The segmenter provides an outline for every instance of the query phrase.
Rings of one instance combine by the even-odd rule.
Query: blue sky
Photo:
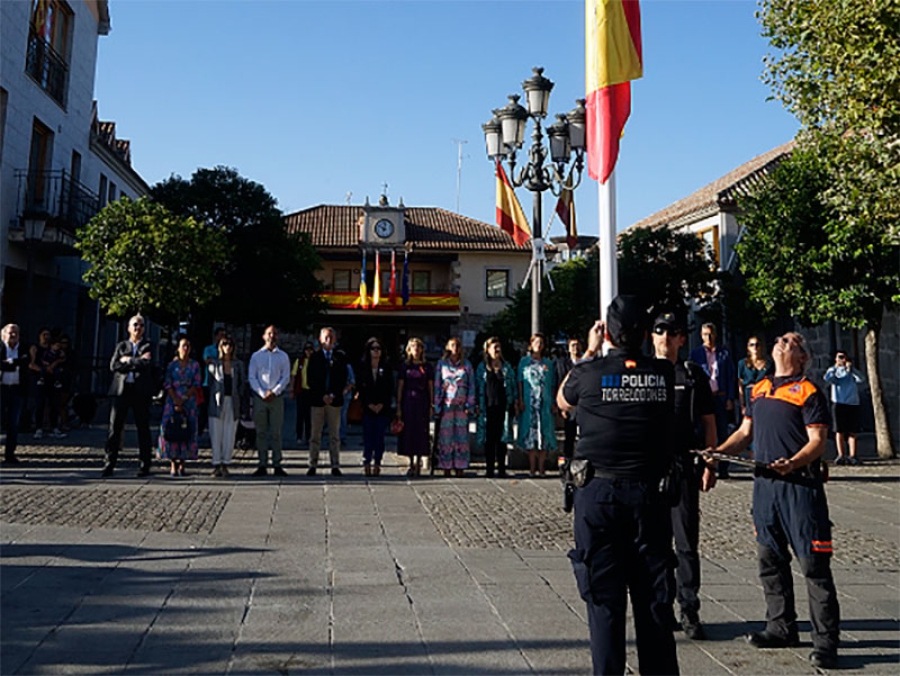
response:
[[[458,140],[464,140],[459,205],[463,215],[494,223],[495,187],[492,167],[485,155],[481,126],[538,64],[556,84],[550,99],[550,113],[567,112],[584,92],[584,12],[582,0],[492,2],[452,0],[421,1],[113,0],[110,4],[112,31],[100,40],[96,88],[101,118],[117,122],[117,134],[132,141],[133,165],[151,185],[173,173],[188,177],[197,168],[225,164],[266,186],[286,213],[319,204],[362,203],[367,197],[376,202],[386,181],[391,202],[456,210]],[[760,80],[767,47],[755,18],[756,4],[750,0],[642,0],[644,78],[633,83],[633,106],[616,171],[619,230],[687,195],[748,160],[792,138],[798,126]],[[581,234],[597,231],[597,185],[586,178],[575,197]],[[518,191],[526,213],[531,214],[531,193]],[[548,218],[556,199],[547,195],[544,210]],[[549,234],[563,234],[558,220]]]

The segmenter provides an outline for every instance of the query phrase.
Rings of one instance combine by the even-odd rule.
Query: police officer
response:
[[[673,363],[675,380],[676,470],[674,477],[678,482],[678,501],[671,511],[672,523],[677,560],[676,577],[677,592],[676,596],[681,612],[681,628],[688,637],[694,640],[702,640],[707,637],[699,618],[700,559],[698,550],[700,513],[699,504],[699,493],[715,486],[716,475],[711,465],[689,450],[715,446],[717,441],[713,399],[708,377],[699,364],[679,359],[679,352],[686,340],[685,323],[675,312],[663,311],[654,319],[652,340],[656,357]]]
[[[591,330],[585,359],[573,368],[556,398],[561,410],[577,409],[580,432],[573,463],[588,461],[590,470],[576,485],[574,500],[575,549],[569,552],[580,594],[587,604],[594,674],[623,674],[625,670],[626,589],[630,592],[635,625],[639,666],[641,674],[679,674],[673,631],[672,533],[668,502],[660,492],[660,481],[671,461],[670,435],[674,395],[672,364],[640,354],[649,323],[646,309],[632,296],[616,296],[606,312],[606,325],[598,321]],[[613,346],[606,357],[596,357],[604,337]]]
[[[768,465],[754,474],[753,517],[757,535],[759,572],[767,607],[765,631],[750,633],[746,638],[751,645],[761,648],[777,648],[797,646],[799,642],[790,560],[789,544],[794,551],[806,580],[814,650],[810,656],[811,664],[821,668],[836,668],[839,637],[839,607],[830,565],[833,548],[830,523],[820,463],[825,448],[829,423],[827,400],[821,390],[804,375],[811,358],[802,334],[790,332],[777,339],[772,354],[776,372],[753,385],[747,412],[741,426],[716,450],[735,455],[753,441],[755,459]]]

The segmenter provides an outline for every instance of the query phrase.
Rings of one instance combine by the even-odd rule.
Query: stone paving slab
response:
[[[289,449],[286,480],[250,478],[255,462],[251,453],[239,454],[232,480],[211,479],[198,464],[185,480],[156,473],[149,479],[135,479],[136,453],[128,448],[113,480],[99,481],[103,429],[95,428],[60,445],[24,446],[22,466],[0,469],[0,674],[581,674],[590,671],[585,614],[564,552],[571,546],[571,518],[559,509],[559,482],[518,476],[505,480],[425,478],[406,480],[401,461],[393,457],[382,478],[362,477],[358,450],[344,453],[345,477],[304,477],[306,452]],[[899,464],[872,462],[860,468],[837,468],[828,489],[836,540],[835,573],[842,606],[842,667],[864,675],[900,672]],[[683,674],[812,674],[803,577],[794,572],[804,645],[791,650],[759,651],[745,645],[742,634],[763,627],[764,605],[757,575],[749,507],[751,480],[739,472],[702,499],[703,614],[710,640],[696,643],[677,635],[679,658]],[[638,670],[629,623],[628,669]]]

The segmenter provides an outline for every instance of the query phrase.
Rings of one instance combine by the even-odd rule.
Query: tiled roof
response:
[[[530,240],[523,246],[516,245],[512,237],[498,227],[436,207],[409,207],[404,210],[406,241],[415,250],[448,251],[504,251],[515,252],[530,251]],[[286,215],[284,219],[288,232],[299,232],[309,234],[313,247],[335,249],[348,248],[359,249],[359,221],[364,212],[363,206],[343,205],[320,205]]]
[[[630,226],[628,229],[647,227],[653,228],[664,227],[677,227],[724,209],[734,207],[737,196],[744,192],[777,165],[785,155],[789,154],[796,143],[792,140],[756,157],[688,196]]]

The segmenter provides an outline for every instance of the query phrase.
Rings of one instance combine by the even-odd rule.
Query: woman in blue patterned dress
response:
[[[159,439],[158,456],[171,462],[171,476],[185,476],[184,460],[196,460],[198,456],[197,411],[197,393],[201,385],[200,367],[198,363],[190,358],[191,344],[187,338],[181,338],[178,343],[176,358],[167,366],[164,384],[166,395]],[[185,442],[170,442],[165,439],[165,430],[169,421],[179,412],[186,418],[191,437]]]
[[[543,357],[545,342],[543,334],[537,333],[531,337],[528,354],[519,361],[517,378],[519,391],[518,410],[520,414],[517,445],[528,451],[530,473],[533,478],[539,473],[542,477],[546,475],[546,459],[548,451],[555,451],[557,447],[554,416],[556,409],[555,400],[556,380],[554,367],[550,360]]]
[[[476,413],[477,419],[476,442],[484,448],[487,478],[493,478],[496,464],[498,476],[502,478],[506,476],[506,456],[509,443],[514,441],[513,425],[515,404],[517,397],[516,374],[512,367],[503,357],[499,337],[489,337],[484,344],[484,361],[477,366],[475,377],[477,400]]]
[[[470,456],[468,423],[470,413],[474,412],[475,404],[475,392],[474,373],[470,362],[463,357],[461,341],[457,336],[449,339],[446,345],[444,357],[439,361],[435,371],[435,393],[434,409],[439,418],[439,465],[446,477],[451,475],[451,470],[455,471],[456,476],[461,477],[469,464]]]

